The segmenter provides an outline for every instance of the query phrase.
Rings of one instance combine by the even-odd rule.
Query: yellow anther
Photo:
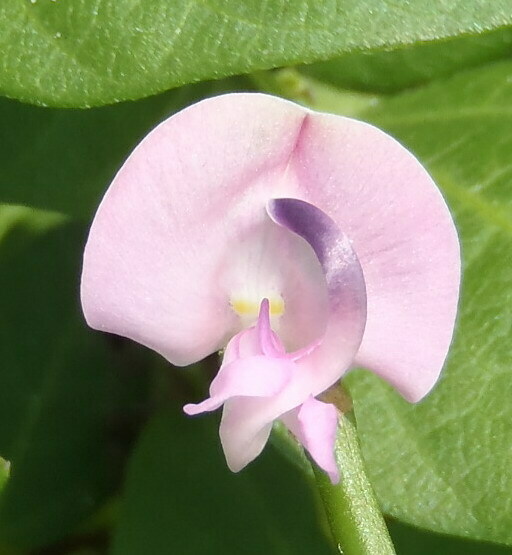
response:
[[[260,309],[260,302],[255,301],[244,298],[231,299],[231,306],[236,313],[241,316],[257,316]],[[284,300],[280,297],[269,298],[270,310],[270,316],[281,316],[284,312]]]

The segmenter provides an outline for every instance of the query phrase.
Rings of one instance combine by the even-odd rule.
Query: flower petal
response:
[[[324,114],[316,114],[306,119],[289,170],[294,171],[304,198],[329,214],[350,238],[363,268],[367,290],[368,306],[366,329],[356,363],[374,371],[390,382],[410,401],[418,401],[428,392],[437,380],[451,341],[457,307],[460,276],[460,257],[457,233],[447,207],[436,185],[414,156],[388,135],[373,126],[346,118]]]
[[[337,410],[334,405],[321,402],[311,396],[299,407],[282,416],[281,419],[298,440],[308,451],[318,466],[328,474],[333,484],[339,482],[339,471],[337,467],[335,456],[335,444],[338,421]]]
[[[125,163],[104,197],[91,228],[84,256],[81,292],[83,309],[88,322],[92,327],[128,337],[154,349],[177,365],[189,364],[224,346],[229,338],[239,330],[239,319],[229,305],[229,290],[222,282],[224,269],[231,264],[233,247],[243,242],[246,234],[266,220],[265,200],[283,184],[283,173],[300,132],[305,113],[301,107],[265,95],[249,94],[232,94],[203,101],[177,114],[160,125],[145,138]]]
[[[198,404],[189,404],[184,407],[184,411],[190,415],[216,410],[228,399],[235,397],[268,397],[278,394],[292,378],[294,370],[294,363],[285,359],[278,359],[260,355],[239,359],[223,367],[212,382],[210,388],[210,398]]]
[[[300,359],[303,369],[303,378],[309,382],[304,388],[314,397],[335,383],[351,365],[358,350],[364,333],[366,317],[366,299],[365,282],[360,264],[348,238],[338,227],[334,221],[318,208],[302,200],[282,198],[269,201],[267,210],[273,221],[304,238],[312,247],[322,267],[326,279],[329,309],[327,324],[324,336],[319,339],[317,347]]]
[[[219,348],[240,329],[240,320],[229,305],[231,290],[248,275],[266,276],[278,265],[281,278],[271,285],[283,289],[287,318],[283,318],[279,334],[288,348],[297,348],[320,336],[325,324],[325,303],[311,256],[265,221],[264,205],[270,197],[296,197],[315,205],[329,215],[351,240],[364,272],[368,298],[367,326],[356,362],[380,374],[412,401],[418,401],[435,384],[449,347],[454,325],[460,275],[459,245],[453,222],[439,190],[413,155],[383,132],[367,124],[338,116],[314,113],[280,99],[258,94],[231,94],[203,101],[170,118],[147,136],[124,165],[105,196],[92,227],[85,253],[82,281],[82,305],[90,326],[124,335],[153,348],[177,364],[188,364]],[[258,261],[274,248],[259,271]],[[267,294],[255,287],[258,302]]]
[[[236,397],[227,401],[224,405],[219,432],[223,450],[229,469],[234,472],[238,472],[251,462],[261,453],[267,442],[272,429],[273,422],[271,421],[264,425],[255,427],[254,433],[246,434],[244,428],[239,426],[239,422],[246,422],[248,415],[248,409],[250,414],[251,405],[256,406],[260,405],[261,399]]]

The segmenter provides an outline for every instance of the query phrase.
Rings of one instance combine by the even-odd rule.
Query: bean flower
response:
[[[187,414],[194,415],[223,407],[220,436],[229,469],[237,472],[258,456],[266,444],[274,421],[281,420],[334,483],[340,478],[333,454],[338,409],[317,398],[354,366],[367,368],[386,380],[412,403],[424,397],[437,381],[450,344],[456,315],[460,273],[459,243],[453,221],[438,188],[415,157],[391,137],[371,125],[344,117],[314,112],[290,102],[263,94],[226,94],[197,103],[163,122],[140,143],[115,177],[94,218],[84,255],[81,295],[85,317],[92,328],[128,337],[156,351],[176,366],[188,365],[224,349],[220,370],[212,382],[207,400],[183,407]]]

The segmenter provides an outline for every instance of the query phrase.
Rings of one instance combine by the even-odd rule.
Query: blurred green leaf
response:
[[[248,468],[236,475],[228,470],[223,456],[213,416],[195,419],[190,419],[176,409],[170,409],[150,422],[135,451],[128,471],[119,525],[114,538],[113,555],[166,555],[171,553],[192,555],[245,554],[329,555],[335,553],[327,542],[319,524],[319,517],[315,513],[315,500],[300,471],[268,447],[262,456]]]
[[[257,72],[250,75],[250,79],[259,91],[274,95],[283,97],[318,111],[335,113],[352,117],[356,117],[361,113],[378,102],[379,96],[346,90],[341,90],[330,84],[306,75],[295,68],[284,68],[276,70]]]
[[[388,527],[394,543],[397,555],[510,555],[512,552],[512,548],[501,545],[471,541],[454,537],[431,533],[405,525],[399,522],[393,520],[388,522]]]
[[[0,154],[0,202],[21,204],[58,211],[88,219],[117,170],[133,148],[153,126],[176,111],[200,98],[226,89],[230,84],[224,82],[186,87],[152,98],[89,110],[50,109],[25,105],[18,102],[0,98],[0,142],[3,148]]]
[[[453,39],[431,43],[420,43],[389,51],[359,52],[348,54],[338,58],[301,67],[301,71],[318,79],[340,87],[375,93],[390,93],[452,75],[458,71],[482,65],[489,62],[509,57],[512,53],[512,28],[508,27],[476,36],[461,36]]]
[[[486,68],[459,74],[447,81],[387,100],[365,113],[365,118],[386,129],[415,152],[431,171],[441,187],[454,214],[461,238],[464,266],[462,293],[458,327],[447,366],[437,387],[425,401],[416,406],[407,403],[374,376],[357,372],[349,376],[362,443],[372,480],[385,512],[403,521],[436,531],[512,545],[512,402],[510,341],[512,322],[512,174],[512,62],[502,62]]]
[[[79,269],[84,230],[68,224],[62,216],[18,207],[1,207],[0,212],[1,231],[0,252],[0,342],[2,356],[0,370],[0,452],[11,464],[11,474],[0,498],[0,550],[10,547],[23,549],[43,545],[66,534],[95,509],[98,504],[117,482],[114,474],[118,445],[115,435],[115,420],[125,381],[129,381],[128,370],[118,377],[119,358],[111,353],[106,336],[95,335],[85,328],[78,304]]]
[[[448,2],[442,0],[397,2],[393,0],[356,0],[272,2],[223,0],[155,0],[143,3],[132,0],[11,0],[0,7],[0,21],[4,30],[0,43],[3,53],[0,89],[5,95],[34,103],[62,106],[88,106],[139,98],[187,83],[284,65],[326,59],[346,52],[410,44],[469,33],[478,33],[512,23],[512,7],[509,0],[471,0]]]

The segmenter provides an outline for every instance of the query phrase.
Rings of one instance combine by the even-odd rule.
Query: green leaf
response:
[[[372,480],[385,511],[400,520],[436,531],[477,539],[512,544],[512,468],[511,462],[512,428],[512,391],[510,345],[512,318],[512,124],[512,63],[504,62],[482,69],[460,74],[447,81],[382,102],[379,106],[366,112],[365,117],[390,132],[415,152],[430,170],[440,185],[454,214],[461,238],[464,268],[459,320],[454,344],[440,383],[425,401],[416,406],[407,403],[375,376],[357,372],[349,377],[362,444]]]
[[[375,95],[365,94],[358,92],[342,90],[322,81],[312,78],[294,68],[285,68],[283,69],[253,73],[250,77],[251,82],[262,92],[283,97],[318,111],[333,113],[352,117],[356,117],[370,107],[376,104],[379,98]]]
[[[275,453],[269,445],[261,457],[248,468],[236,475],[228,470],[222,453],[214,416],[192,419],[175,409],[171,409],[156,417],[150,422],[134,452],[128,471],[119,525],[114,538],[112,555],[166,555],[170,553],[193,555],[226,554],[260,555],[264,553],[304,555],[328,555],[334,553],[320,528],[319,517],[315,512],[315,500],[300,471]]]
[[[0,202],[23,204],[56,211],[88,219],[117,170],[133,148],[152,127],[176,111],[202,97],[214,94],[229,87],[232,83],[223,82],[186,87],[158,96],[136,102],[130,102],[89,110],[52,109],[36,107],[0,98],[0,143],[3,147],[0,156]]]
[[[327,59],[351,51],[404,45],[493,29],[512,24],[512,7],[509,0],[469,0],[449,2],[441,0],[397,2],[393,0],[354,0],[273,2],[222,0],[154,0],[148,3],[129,0],[12,0],[0,6],[0,21],[4,30],[0,43],[3,55],[0,89],[5,95],[31,102],[59,106],[90,106],[138,98],[191,82],[254,71],[283,65]]]
[[[466,540],[454,537],[430,533],[425,531],[408,526],[396,521],[389,521],[388,526],[396,551],[397,555],[483,555],[510,555],[511,549],[506,546]]]
[[[364,52],[351,53],[338,58],[301,67],[301,71],[318,79],[340,87],[375,93],[388,93],[397,91],[451,75],[461,70],[483,65],[489,62],[509,57],[512,53],[512,29],[508,27],[477,36],[462,36],[449,40],[432,43],[421,43],[390,51]]]
[[[112,354],[105,336],[96,335],[85,329],[78,304],[79,272],[83,230],[68,224],[62,216],[18,207],[1,207],[0,212],[0,268],[0,304],[1,308],[0,333],[2,356],[0,371],[0,452],[11,464],[11,475],[0,497],[0,550],[10,548],[26,549],[41,546],[66,534],[94,509],[115,484],[115,458],[111,456],[118,448],[113,427],[124,381],[129,380],[128,373],[118,377],[120,358]]]

